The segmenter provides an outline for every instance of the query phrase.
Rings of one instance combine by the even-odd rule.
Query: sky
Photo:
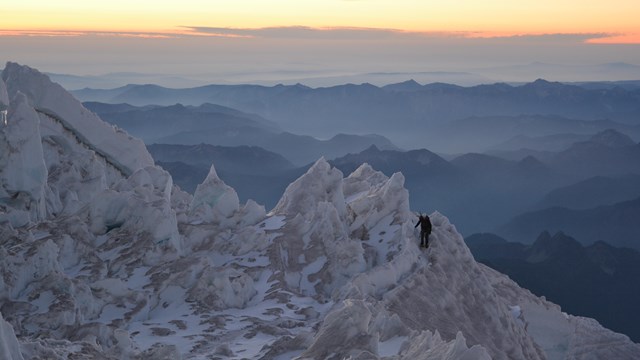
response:
[[[227,83],[250,82],[264,83],[301,81],[321,85],[344,81],[392,81],[406,77],[417,77],[425,82],[450,79],[454,82],[528,81],[541,77],[554,77],[558,80],[640,80],[640,3],[636,0],[484,0],[433,1],[429,0],[251,0],[217,1],[193,0],[171,1],[21,0],[0,4],[0,62],[16,61],[50,73],[94,76],[93,81],[104,85],[133,80],[184,85],[211,82]]]

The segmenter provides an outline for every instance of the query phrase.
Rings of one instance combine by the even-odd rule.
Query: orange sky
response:
[[[169,1],[163,0],[147,1],[113,0],[107,1],[79,0],[20,0],[0,5],[2,15],[1,34],[11,34],[15,31],[79,31],[173,33],[181,31],[181,26],[200,26],[226,28],[252,28],[294,26],[325,27],[355,27],[393,29],[422,32],[460,32],[480,37],[497,35],[606,33],[612,36],[589,41],[594,42],[640,43],[640,0],[611,0],[607,1],[585,0],[457,0],[453,1],[429,0],[245,0],[224,1],[196,0]]]

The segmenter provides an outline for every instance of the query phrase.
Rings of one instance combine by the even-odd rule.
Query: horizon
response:
[[[94,78],[105,88],[126,80],[103,75],[123,73],[136,74],[132,81],[177,86],[193,86],[209,83],[232,84],[247,83],[268,84],[300,82],[311,87],[349,82],[394,83],[400,78],[386,79],[369,76],[375,73],[423,74],[418,83],[445,82],[463,85],[497,82],[526,82],[541,78],[558,81],[636,80],[640,76],[640,42],[640,5],[631,0],[620,0],[603,4],[587,4],[574,0],[559,3],[546,0],[504,4],[498,1],[477,2],[466,0],[452,4],[436,4],[419,1],[353,0],[308,1],[303,3],[285,0],[265,4],[255,0],[238,3],[217,3],[189,0],[179,3],[142,1],[131,4],[119,0],[99,5],[68,0],[52,4],[37,0],[29,0],[3,6],[4,23],[0,28],[0,62],[13,61],[34,67],[44,72]],[[600,66],[618,63],[633,65],[626,69]]]
[[[138,72],[126,72],[82,75],[41,71],[68,90],[73,91],[86,89],[107,90],[128,86],[135,86],[154,85],[166,88],[176,89],[195,88],[213,85],[228,86],[242,85],[271,87],[300,85],[314,89],[335,87],[346,85],[363,85],[367,84],[382,88],[386,86],[399,84],[413,81],[421,86],[436,84],[448,84],[464,87],[471,87],[483,85],[506,84],[512,86],[520,86],[540,80],[552,83],[556,82],[571,85],[590,83],[608,83],[612,84],[631,83],[640,81],[640,74],[635,78],[606,77],[606,75],[592,79],[571,79],[571,76],[559,79],[548,73],[544,76],[533,77],[529,79],[520,79],[504,80],[481,75],[483,69],[476,69],[476,73],[439,71],[410,73],[402,72],[355,73],[341,76],[322,76],[292,79],[276,78],[271,80],[263,79],[244,81],[219,80],[214,78],[206,80],[177,75],[163,74],[153,74]],[[590,66],[562,66],[555,64],[534,62],[520,66],[524,69],[536,66],[543,66],[554,70],[560,67],[569,72],[584,72],[588,69],[595,71],[605,72],[608,67],[623,67],[626,72],[632,72],[636,70],[640,71],[640,65],[624,63],[607,63]],[[29,64],[20,64],[29,66],[35,68]]]

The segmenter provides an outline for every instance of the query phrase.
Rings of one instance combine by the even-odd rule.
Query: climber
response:
[[[432,229],[432,225],[431,223],[428,215],[422,215],[421,212],[419,216],[419,220],[417,223],[414,228],[416,228],[420,225],[421,226],[421,230],[420,234],[421,242],[420,247],[423,247],[428,248],[428,239]]]

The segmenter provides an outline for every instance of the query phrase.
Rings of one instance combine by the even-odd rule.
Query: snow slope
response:
[[[90,114],[43,75],[29,68],[9,63],[2,75],[10,94],[8,125],[0,125],[0,317],[0,354],[3,358],[198,359],[222,358],[239,359],[631,359],[640,357],[640,346],[588,319],[563,314],[558,306],[532,295],[503,275],[475,262],[455,227],[441,213],[432,213],[433,232],[428,250],[419,249],[402,173],[388,177],[365,164],[346,177],[322,158],[287,188],[278,205],[268,213],[252,200],[240,205],[236,192],[217,177],[214,166],[193,197],[174,186],[170,174],[152,164],[149,154],[134,140]]]
[[[0,358],[7,360],[22,360],[24,359],[20,350],[20,345],[11,325],[4,320],[0,312]]]
[[[142,167],[154,165],[153,160],[146,150],[144,144],[141,140],[133,138],[121,130],[115,129],[110,125],[100,120],[98,116],[84,108],[81,103],[59,85],[51,82],[47,76],[31,68],[14,63],[8,61],[2,75],[10,99],[20,92],[26,95],[32,107],[39,113],[49,117],[69,130],[85,144],[92,147],[94,151],[107,158],[116,165],[128,175],[135,170]]]

